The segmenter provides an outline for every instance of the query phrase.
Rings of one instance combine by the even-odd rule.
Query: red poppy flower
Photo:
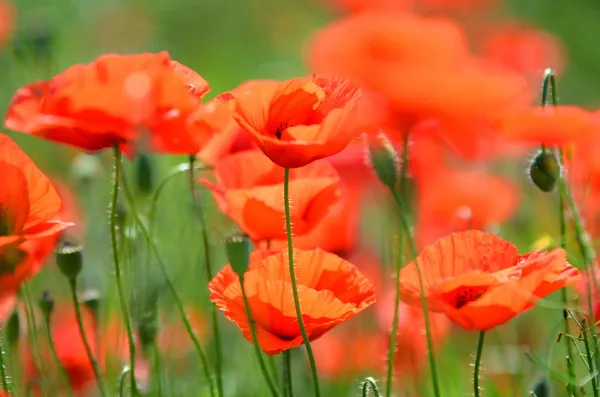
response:
[[[597,124],[592,113],[576,106],[550,106],[543,108],[538,106],[514,109],[503,114],[500,121],[502,127],[502,131],[507,138],[534,145],[544,144],[561,146],[573,142],[581,141],[592,138],[596,134]]]
[[[375,302],[375,291],[370,281],[359,272],[353,265],[334,255],[318,249],[311,251],[295,250],[295,258],[296,274],[303,318],[309,340],[315,340],[337,325],[342,323],[369,306]],[[302,345],[303,340],[296,318],[287,259],[287,251],[269,255],[264,252],[255,252],[250,255],[250,266],[244,280],[253,318],[256,324],[258,342],[262,350],[269,355],[275,355],[283,351]],[[225,315],[239,327],[247,340],[252,341],[251,333],[242,298],[239,278],[228,264],[209,282],[210,298]]]
[[[418,189],[418,241],[421,246],[431,244],[439,238],[455,232],[473,228],[477,229],[484,228],[493,223],[499,223],[505,221],[514,214],[517,209],[519,187],[505,179],[484,173],[473,171],[465,171],[446,169],[441,169],[428,175],[424,175],[417,181]]]
[[[12,33],[14,25],[15,15],[16,14],[14,8],[10,2],[4,0],[0,0],[0,45],[6,43],[10,37]]]
[[[511,25],[507,26],[496,26],[488,35],[484,36],[481,44],[483,57],[498,61],[520,74],[527,75],[530,80],[539,81],[544,69],[551,66],[554,71],[563,69],[563,60],[562,51],[555,37],[545,31],[518,25]]]
[[[275,86],[271,83],[257,84],[234,93],[234,118],[250,135],[262,151],[274,162],[283,168],[299,168],[316,160],[336,154],[346,147],[350,141],[363,132],[367,122],[360,110],[360,90],[357,86],[341,79],[329,79],[316,76],[288,80]]]
[[[170,59],[166,51],[157,54],[119,55],[103,55],[88,65],[75,65],[48,81],[37,82],[19,89],[13,98],[4,123],[10,129],[42,137],[56,142],[68,144],[87,151],[96,151],[119,145],[130,151],[149,143],[150,149],[160,152],[193,154],[200,150],[206,139],[191,132],[186,120],[200,104],[200,97],[209,90],[207,82],[188,68]]]
[[[52,220],[61,208],[61,200],[48,179],[8,136],[0,134],[0,175],[2,175],[3,182],[0,188],[0,249],[10,244],[18,244],[25,241],[58,234],[71,224]]]
[[[219,208],[238,224],[240,228],[255,241],[285,239],[283,191],[283,169],[271,161],[259,150],[255,150],[236,153],[224,158],[215,164],[216,185],[205,179],[200,180],[211,190]],[[311,232],[329,213],[331,207],[338,201],[340,194],[338,185],[339,179],[333,167],[322,160],[291,171],[289,189],[291,203],[291,219],[294,226],[294,234],[300,236]]]
[[[423,279],[424,295],[429,307],[432,311],[445,313],[452,321],[467,329],[488,330],[508,321],[520,313],[534,306],[536,301],[555,291],[577,281],[580,275],[578,270],[572,267],[566,260],[566,252],[560,248],[550,252],[533,252],[520,256],[515,246],[511,243],[491,234],[474,230],[470,230],[442,238],[422,251],[416,260],[421,270]],[[402,299],[408,303],[420,305],[420,291],[415,262],[411,262],[401,272],[399,284]]]

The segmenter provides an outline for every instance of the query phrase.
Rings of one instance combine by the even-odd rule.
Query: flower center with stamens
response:
[[[477,300],[483,296],[487,291],[489,287],[487,286],[463,286],[451,291],[446,293],[442,295],[442,299],[443,299],[445,303],[457,309],[459,309],[469,303]]]

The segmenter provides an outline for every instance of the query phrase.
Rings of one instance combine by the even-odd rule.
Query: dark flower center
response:
[[[449,305],[457,309],[459,309],[469,303],[475,301],[483,296],[487,291],[489,287],[487,286],[463,286],[451,291],[443,294],[443,300]]]
[[[290,126],[289,123],[285,122],[281,122],[277,127],[275,132],[275,136],[279,139],[281,139],[283,131]]]
[[[7,236],[11,235],[13,230],[12,229],[9,218],[8,211],[1,202],[0,204],[0,236]]]
[[[22,262],[27,256],[26,252],[12,245],[0,250],[0,276],[11,274],[13,274],[15,270]]]

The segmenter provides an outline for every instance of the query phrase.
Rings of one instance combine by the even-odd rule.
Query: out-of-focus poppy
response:
[[[531,107],[513,109],[504,113],[501,117],[500,121],[502,132],[507,138],[534,145],[544,144],[561,146],[572,142],[583,141],[593,137],[597,131],[597,126],[592,113],[577,106],[561,105],[563,106]]]
[[[0,0],[0,45],[4,44],[8,40],[9,40],[13,30],[14,25],[15,13],[14,8],[10,2],[6,0]]]
[[[12,100],[5,121],[6,127],[57,142],[68,144],[87,151],[97,151],[118,145],[133,154],[138,148],[161,152],[195,154],[211,137],[192,133],[187,120],[199,105],[201,96],[210,89],[206,81],[188,68],[170,59],[166,51],[157,54],[115,55],[103,55],[88,65],[75,65],[50,80],[33,83],[18,90]]]
[[[376,11],[389,11],[393,12],[402,11],[407,11],[411,9],[415,2],[415,0],[328,0],[334,4],[331,4],[335,7],[345,11],[355,12]]]
[[[367,127],[368,122],[364,118],[364,113],[360,112],[361,102],[361,93],[358,86],[344,80],[313,76],[285,81],[275,86],[271,83],[255,84],[245,89],[238,90],[234,95],[234,118],[250,135],[262,151],[274,162],[283,168],[296,168],[304,166],[316,160],[334,155],[342,150]]]
[[[219,208],[237,223],[242,231],[246,233],[255,241],[265,241],[285,238],[283,191],[283,169],[271,161],[259,150],[253,150],[233,154],[218,161],[214,168],[216,185],[203,178],[202,181],[212,192]],[[339,178],[334,168],[324,160],[291,171],[289,187],[291,206],[291,219],[294,226],[294,234],[300,236],[311,232],[329,213],[331,208],[340,198]]]
[[[421,8],[428,11],[447,11],[460,9],[472,12],[481,10],[489,7],[496,3],[496,0],[416,0]]]
[[[551,67],[555,72],[563,69],[563,61],[562,50],[555,37],[544,31],[520,25],[510,25],[506,26],[494,26],[489,34],[485,35],[481,43],[481,55],[485,58],[500,62],[518,73],[528,76],[530,81],[535,82],[540,80],[546,67]]]
[[[342,323],[369,306],[375,302],[375,291],[371,282],[351,264],[333,254],[318,249],[310,251],[295,250],[295,258],[296,274],[303,318],[309,340],[315,340],[337,325]],[[258,342],[262,350],[269,355],[275,355],[283,351],[302,345],[303,340],[296,318],[288,265],[287,251],[268,255],[263,252],[251,253],[249,270],[246,272],[244,280],[252,315],[256,325]],[[239,278],[229,264],[209,282],[210,298],[225,315],[239,327],[247,340],[252,341],[248,319],[244,309]]]
[[[13,245],[17,246],[21,243],[39,238],[56,235],[71,224],[52,219],[61,209],[61,200],[48,179],[8,136],[0,134],[0,174],[2,175],[3,183],[0,189],[0,249]]]
[[[52,315],[52,328],[51,333],[58,357],[67,374],[71,387],[78,396],[86,396],[94,386],[95,376],[87,354],[83,340],[80,333],[74,309],[65,304],[57,303],[57,308]],[[99,326],[91,312],[82,306],[82,318],[84,326],[84,330],[92,351],[98,362],[104,368],[115,359],[119,362],[115,369],[120,367],[127,356],[127,339],[120,322],[114,318],[110,318]],[[63,385],[58,368],[56,368],[50,350],[46,348],[40,352],[46,377],[50,378],[52,387],[55,391],[56,395],[60,395],[57,389],[63,389]],[[26,375],[29,380],[39,376],[30,346],[26,345],[22,352],[24,359]]]
[[[470,229],[481,229],[493,223],[498,223],[506,220],[516,212],[518,201],[518,186],[503,178],[476,171],[468,171],[454,170],[446,168],[422,177],[417,180],[418,219],[417,224],[419,245],[424,246],[432,243],[439,238],[455,232]]]
[[[331,379],[343,379],[351,381],[360,376],[372,376],[383,375],[386,362],[386,354],[389,341],[385,334],[376,330],[363,330],[350,327],[349,323],[330,331],[312,344],[320,377]]]
[[[475,230],[470,230],[445,237],[424,249],[415,260],[402,269],[399,282],[401,297],[407,303],[420,305],[421,297],[416,267],[418,262],[423,278],[424,296],[431,310],[444,313],[453,321],[466,329],[488,330],[502,324],[535,305],[536,301],[557,290],[577,281],[580,275],[578,271],[567,262],[565,250],[557,249],[550,252],[533,252],[520,256],[515,246],[511,243],[491,234]]]

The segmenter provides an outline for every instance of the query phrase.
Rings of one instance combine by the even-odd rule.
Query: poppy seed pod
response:
[[[148,154],[143,152],[138,154],[135,160],[135,176],[136,186],[138,191],[143,194],[148,194],[152,192],[153,186],[154,176],[152,160]]]
[[[71,281],[75,280],[79,273],[81,272],[83,264],[83,254],[82,256],[83,246],[64,240],[58,244],[55,252],[56,262],[61,273]]]
[[[38,302],[39,307],[46,321],[50,321],[49,320],[52,314],[54,307],[54,300],[50,292],[48,291],[44,291]]]
[[[534,184],[543,192],[551,192],[555,187],[561,172],[558,160],[552,151],[544,150],[540,150],[534,158],[529,170],[529,175]]]
[[[5,330],[5,337],[8,343],[11,348],[17,345],[20,335],[20,320],[19,311],[15,310],[10,316],[7,322]]]
[[[375,138],[369,140],[369,155],[371,164],[381,182],[393,190],[396,184],[398,173],[399,175],[399,161],[398,156],[392,145],[386,136],[382,133]]]
[[[532,389],[532,394],[536,396],[537,397],[550,397],[552,394],[551,385],[547,378],[544,377],[535,383]]]
[[[249,266],[249,260],[251,249],[250,241],[246,235],[242,234],[230,237],[226,242],[226,247],[227,257],[230,264],[235,273],[241,278],[242,280]]]

